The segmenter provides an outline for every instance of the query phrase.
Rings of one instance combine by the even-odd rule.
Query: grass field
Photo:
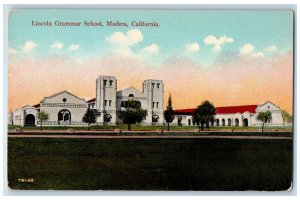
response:
[[[261,127],[234,127],[218,126],[220,127],[213,126],[215,127],[210,127],[209,131],[235,131],[233,132],[240,131],[261,131]],[[163,130],[167,130],[167,126],[144,126],[137,124],[133,124],[135,125],[131,125],[131,130],[138,131],[148,131]],[[127,130],[127,125],[122,125],[100,126],[94,126],[90,127],[90,130],[108,130],[108,131],[116,129],[125,130]],[[81,130],[87,130],[87,127],[79,127],[57,126],[50,126],[48,127],[43,127],[43,130],[66,130],[72,128],[70,129]],[[292,127],[285,127],[287,126],[279,127],[275,127],[265,126],[265,131],[268,132],[275,132],[279,131],[292,132]],[[170,130],[177,131],[198,130],[197,126],[170,126]],[[40,130],[40,127],[34,126],[25,126],[20,128],[24,130]],[[20,126],[12,125],[8,125],[8,130],[15,130],[15,129],[20,127]]]
[[[66,190],[70,189],[95,190],[203,190],[208,191],[215,190],[264,190],[271,191],[286,190],[290,187],[292,179],[292,140],[268,140],[204,139],[60,139],[38,138],[8,138],[8,172],[9,186],[14,189],[55,189]],[[18,182],[21,178],[28,179],[33,178],[34,182]]]

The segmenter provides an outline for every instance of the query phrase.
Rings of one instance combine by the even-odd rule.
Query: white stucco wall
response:
[[[158,124],[162,124],[164,123],[164,119],[163,115],[164,111],[164,85],[162,80],[158,80],[148,79],[150,80],[145,80],[143,83],[143,92],[146,96],[148,104],[146,109],[148,110],[148,115],[145,121],[145,123],[152,124],[152,117],[153,115],[157,115],[159,117],[157,125]]]
[[[88,103],[83,99],[76,96],[66,91],[64,91],[49,97],[45,97],[41,102],[40,107],[40,111],[45,111],[49,116],[48,122],[57,122],[58,120],[58,113],[63,110],[68,110],[71,114],[71,121],[72,123],[79,122],[77,123],[82,122],[82,119],[88,107]]]
[[[272,114],[272,118],[271,123],[266,124],[268,125],[277,126],[283,126],[284,124],[284,123],[280,107],[276,106],[276,105],[269,101],[265,103],[258,106],[256,110],[256,117],[260,111],[261,112],[270,111]],[[263,123],[261,122],[256,120],[256,125],[260,125]]]
[[[95,102],[90,102],[91,109],[97,109],[100,115],[97,115],[97,123],[103,123],[105,114],[109,114],[112,116],[110,124],[121,123],[121,120],[117,118],[117,113],[121,108],[121,101],[128,101],[130,93],[134,95],[133,99],[141,102],[141,107],[148,110],[148,114],[143,124],[147,125],[153,125],[152,120],[152,115],[157,115],[159,118],[157,124],[165,124],[164,115],[164,85],[163,81],[150,79],[143,82],[142,87],[143,87],[142,92],[135,88],[131,87],[118,91],[117,90],[117,79],[113,76],[99,76],[96,81],[96,95]],[[80,123],[88,107],[88,103],[82,98],[80,98],[66,91],[61,92],[45,98],[41,101],[39,109],[48,113],[49,117],[48,121],[58,122],[58,113],[62,110],[67,109],[71,114],[71,121]],[[259,126],[263,123],[256,119],[259,112],[264,112],[268,110],[272,113],[272,120],[269,125],[279,126],[284,125],[281,109],[277,106],[269,101],[256,107],[255,113],[246,112],[242,113],[216,114],[215,119],[219,121],[219,126],[222,126],[222,119],[225,119],[225,126],[236,126],[236,118],[239,121],[238,126],[243,126],[243,122],[246,118],[248,121],[248,126]],[[38,109],[31,106],[25,106],[9,114],[8,119],[9,124],[24,126],[26,116],[30,114],[34,115],[36,122],[37,118]],[[181,125],[194,125],[192,114],[187,115],[176,115],[171,125],[178,125],[178,119],[181,118]],[[227,123],[230,118],[231,120],[231,124]],[[214,126],[218,125],[215,121]],[[104,81],[106,81],[106,85],[104,85]],[[107,102],[105,106],[105,101]]]
[[[27,116],[31,114],[34,116],[35,120],[35,125],[36,123],[38,110],[34,107],[30,106],[25,106],[23,107],[18,109],[11,114],[12,122],[11,124],[19,126],[23,126],[25,125],[25,121],[26,117]]]

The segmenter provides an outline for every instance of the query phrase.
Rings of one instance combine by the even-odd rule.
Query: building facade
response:
[[[261,112],[271,111],[272,117],[271,122],[267,125],[276,126],[283,126],[284,124],[283,118],[282,116],[281,109],[270,101],[268,101],[260,105],[248,105],[236,106],[220,107],[216,107],[216,113],[214,122],[209,125],[214,126],[261,126],[262,122],[257,119],[258,114]],[[175,118],[172,124],[183,125],[196,125],[193,119],[193,115],[195,108],[191,109],[184,109],[174,110],[175,114]]]
[[[124,108],[126,101],[131,100],[138,101],[143,109],[147,109],[148,114],[145,120],[143,120],[142,124],[147,125],[162,125],[164,122],[163,114],[164,110],[164,83],[160,80],[145,80],[142,85],[142,92],[132,86],[117,92],[117,79],[113,76],[99,76],[96,81],[96,97],[87,101],[67,91],[63,91],[45,98],[38,104],[33,106],[25,106],[9,113],[8,120],[8,124],[21,126],[30,125],[40,125],[41,122],[37,119],[38,112],[43,111],[49,114],[49,119],[43,123],[43,126],[80,126],[88,124],[83,122],[83,117],[89,107],[92,110],[96,116],[96,125],[102,125],[104,124],[111,125],[119,124],[123,122],[118,118],[118,112]]]
[[[45,98],[38,104],[31,106],[27,105],[9,113],[8,118],[8,124],[21,126],[30,125],[34,125],[39,126],[41,122],[36,118],[39,112],[44,111],[49,114],[49,119],[43,123],[43,126],[82,126],[88,124],[83,122],[83,117],[89,107],[96,117],[96,123],[93,125],[110,125],[121,124],[122,122],[118,117],[118,111],[122,110],[128,100],[134,100],[138,102],[142,108],[147,110],[148,114],[141,124],[146,125],[164,125],[165,121],[163,116],[164,110],[164,84],[162,80],[152,80],[154,79],[145,80],[142,84],[142,92],[132,86],[122,90],[117,91],[117,79],[113,76],[99,76],[96,81],[96,97],[87,101],[67,91],[63,91]],[[258,126],[262,123],[256,119],[259,112],[268,111],[272,112],[272,120],[269,124],[273,126],[280,126],[284,125],[281,109],[270,101],[260,105],[233,106],[225,107],[217,107],[216,112],[215,121],[210,125],[217,126]],[[175,117],[171,125],[196,126],[193,117],[194,109],[179,109],[175,111]]]

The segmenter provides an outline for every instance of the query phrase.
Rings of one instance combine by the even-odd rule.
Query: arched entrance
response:
[[[70,123],[71,119],[71,114],[69,110],[65,109],[61,110],[60,110],[58,114],[58,121],[62,121],[66,122],[69,121]]]
[[[216,126],[219,126],[219,119],[216,119]]]
[[[231,119],[228,119],[228,126],[231,126]]]
[[[105,114],[104,117],[104,123],[110,123],[112,118],[113,117],[109,114]]]
[[[248,126],[248,119],[246,117],[243,121],[243,126]]]
[[[177,122],[178,126],[182,126],[182,124],[181,121],[182,123],[182,118],[183,117],[179,116]]]
[[[25,125],[27,125],[31,126],[35,125],[35,118],[33,114],[28,114],[27,116],[26,114],[25,121]]]
[[[152,123],[157,123],[159,119],[159,116],[155,114],[152,116]]]
[[[225,126],[225,119],[222,119],[222,126]]]
[[[191,123],[191,119],[188,119],[188,124],[190,127]]]
[[[235,126],[239,126],[239,119],[236,118],[235,121]]]

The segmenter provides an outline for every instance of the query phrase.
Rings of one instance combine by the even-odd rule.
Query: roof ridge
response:
[[[84,98],[81,98],[66,90],[62,90],[64,91],[59,92],[47,97],[44,97],[43,100],[42,99],[40,103],[44,101],[46,99],[48,99],[59,95],[65,92],[66,93],[67,93],[72,96],[82,100],[86,102]]]

